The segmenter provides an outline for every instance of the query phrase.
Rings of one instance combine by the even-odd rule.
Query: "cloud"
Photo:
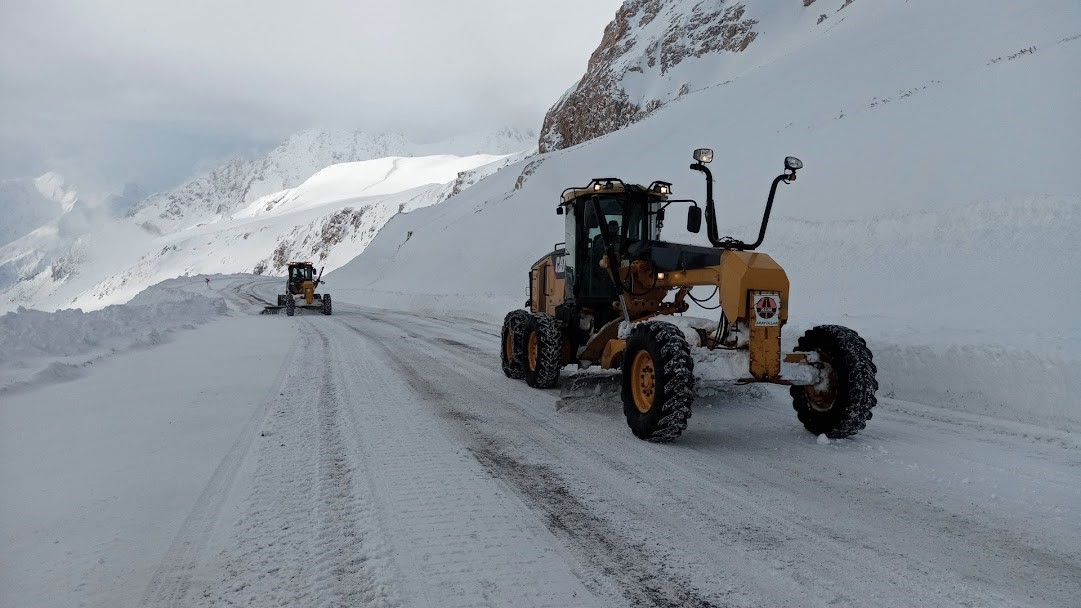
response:
[[[0,4],[0,140],[5,148],[0,160],[62,156],[92,137],[114,147],[143,132],[161,138],[171,131],[188,133],[188,140],[209,139],[240,142],[273,141],[301,128],[316,126],[400,130],[416,138],[436,138],[456,132],[508,123],[538,126],[545,109],[584,72],[588,58],[619,5],[619,0],[456,0],[349,1],[221,0],[96,0],[43,1]]]

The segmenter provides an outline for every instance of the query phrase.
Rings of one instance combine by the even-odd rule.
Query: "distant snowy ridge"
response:
[[[78,193],[71,189],[64,177],[54,172],[47,172],[33,180],[36,189],[45,197],[59,204],[62,212],[70,211],[75,204],[79,199]]]
[[[35,178],[23,178],[0,180],[0,207],[3,211],[3,220],[0,224],[0,248],[12,242],[47,223],[55,220],[71,210],[79,200],[78,194],[66,181],[63,177],[54,172],[49,172]]]
[[[396,215],[440,203],[467,186],[513,161],[515,157],[480,155],[461,157],[443,155],[434,157],[394,158],[333,165],[317,173],[298,187],[258,199],[232,217],[153,239],[134,263],[79,294],[71,305],[91,309],[128,299],[145,286],[181,274],[231,273],[282,274],[288,262],[296,260],[311,261],[329,272],[352,259],[367,246],[386,222]]]
[[[535,145],[533,133],[506,128],[489,133],[481,133],[430,144],[417,144],[398,133],[371,134],[363,131],[304,131],[293,136],[263,157],[251,160],[235,159],[173,191],[152,195],[129,213],[139,221],[148,223],[166,231],[229,215],[258,199],[296,186],[326,167],[338,164],[392,157],[426,156],[436,154],[470,155],[477,154],[510,154],[530,149]]]

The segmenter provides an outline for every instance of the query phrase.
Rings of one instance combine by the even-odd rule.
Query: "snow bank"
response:
[[[74,309],[46,312],[22,308],[0,316],[0,343],[5,346],[0,352],[0,393],[13,391],[30,385],[70,379],[81,375],[82,369],[104,356],[137,348],[153,346],[169,339],[169,334],[180,329],[190,329],[226,314],[229,309],[225,299],[216,292],[206,289],[202,278],[188,278],[165,282],[147,289],[124,305],[115,305],[91,312]],[[201,286],[206,293],[193,289],[194,284]]]

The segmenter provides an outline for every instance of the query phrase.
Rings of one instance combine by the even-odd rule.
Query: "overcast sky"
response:
[[[305,127],[334,127],[400,131],[419,141],[508,124],[538,129],[545,110],[580,76],[621,0],[26,0],[0,0],[0,178],[38,173],[56,167],[90,181],[95,171],[111,181],[137,179],[154,188],[187,173],[195,161],[265,146]]]

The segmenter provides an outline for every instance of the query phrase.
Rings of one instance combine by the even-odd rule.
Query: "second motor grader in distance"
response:
[[[692,346],[723,351],[736,363],[723,368],[739,370],[729,379],[737,383],[761,382],[788,385],[799,420],[810,432],[838,439],[862,431],[876,403],[876,369],[866,343],[852,329],[826,324],[809,329],[799,340],[795,353],[781,353],[781,331],[788,319],[789,283],[786,273],[769,255],[755,251],[763,241],[777,188],[794,180],[803,163],[793,156],[785,159],[784,172],[773,180],[757,240],[751,244],[719,235],[712,192],[711,149],[698,149],[691,167],[706,177],[705,219],[710,247],[665,242],[659,239],[666,209],[674,203],[689,203],[687,230],[699,233],[703,214],[696,201],[670,199],[671,183],[656,180],[647,187],[625,183],[617,178],[594,178],[588,185],[564,190],[555,212],[566,217],[566,241],[535,263],[529,273],[529,310],[514,310],[505,317],[502,332],[501,359],[505,374],[539,388],[555,387],[563,365],[574,364],[621,370],[621,395],[627,423],[638,438],[658,442],[672,441],[686,429],[696,392]],[[688,310],[692,287],[714,287],[719,298],[720,319],[705,324],[674,316]]]
[[[285,294],[277,294],[277,306],[266,306],[264,312],[276,314],[278,310],[285,308],[287,316],[294,316],[297,308],[303,308],[320,311],[325,315],[332,315],[332,300],[330,294],[315,293],[322,281],[321,276],[324,268],[320,269],[317,277],[312,262],[289,262],[287,269]]]

